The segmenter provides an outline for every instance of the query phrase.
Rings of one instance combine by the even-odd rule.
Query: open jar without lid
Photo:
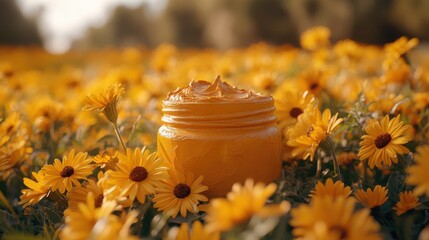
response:
[[[180,171],[204,176],[203,184],[207,185],[210,189],[205,193],[209,198],[218,197],[223,197],[231,190],[231,186],[237,182],[243,183],[247,178],[251,178],[258,182],[268,183],[280,177],[281,169],[281,135],[275,124],[273,97],[260,95],[253,92],[235,88],[221,81],[219,77],[212,83],[204,81],[192,82],[187,88],[180,88],[170,93],[163,102],[163,116],[162,120],[164,124],[158,131],[158,151],[160,155],[172,163]]]

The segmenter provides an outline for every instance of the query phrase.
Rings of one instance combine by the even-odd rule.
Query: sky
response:
[[[70,47],[73,40],[79,38],[85,33],[85,29],[90,26],[96,27],[101,25],[106,22],[107,18],[114,7],[120,4],[130,7],[137,6],[146,1],[154,11],[160,10],[165,2],[165,0],[18,0],[18,5],[24,14],[30,16],[41,10],[41,16],[39,24],[39,28],[44,38],[44,46],[50,53],[62,53],[67,51]]]

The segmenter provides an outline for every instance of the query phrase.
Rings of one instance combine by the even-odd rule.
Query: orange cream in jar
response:
[[[219,77],[212,83],[204,81],[191,82],[189,86],[170,93],[163,102],[163,115],[162,120],[164,124],[158,131],[157,145],[160,156],[170,161],[181,171],[204,176],[203,183],[210,188],[205,194],[210,198],[217,197],[223,197],[231,190],[231,186],[238,181],[242,183],[248,178],[252,178],[256,181],[268,183],[279,178],[281,173],[281,135],[275,124],[274,107],[273,98],[254,93],[250,91],[235,88],[221,81]]]

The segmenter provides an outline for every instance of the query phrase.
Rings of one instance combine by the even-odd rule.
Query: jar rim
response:
[[[239,104],[247,104],[251,103],[253,104],[263,102],[270,102],[274,101],[273,97],[271,96],[263,96],[263,97],[256,99],[241,99],[237,101],[237,99],[222,99],[211,98],[209,102],[208,100],[202,101],[178,101],[168,100],[166,99],[162,101],[163,107],[165,106],[163,105],[169,105],[173,106],[178,105],[176,106],[183,105],[205,105],[226,104],[232,104],[230,103]]]
[[[223,102],[220,104],[182,104],[164,105],[162,110],[163,114],[162,120],[164,124],[179,126],[212,127],[242,127],[269,124],[274,124],[276,121],[276,116],[273,114],[275,109],[273,100],[250,104],[250,102],[243,104],[242,102],[238,103],[227,103]]]

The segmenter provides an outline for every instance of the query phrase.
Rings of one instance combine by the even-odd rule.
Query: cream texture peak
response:
[[[270,96],[263,96],[257,93],[243,89],[239,89],[235,87],[233,87],[227,83],[222,81],[219,75],[213,83],[201,80],[199,81],[192,81],[188,87],[179,88],[174,91],[169,93],[167,97],[164,101],[179,102],[214,102],[212,101],[220,102],[243,101],[252,101],[258,99],[262,99]]]

